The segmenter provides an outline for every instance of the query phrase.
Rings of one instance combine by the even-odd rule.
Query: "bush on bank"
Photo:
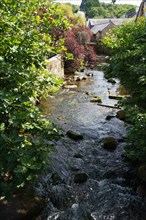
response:
[[[35,104],[35,102],[38,98],[47,94],[48,89],[48,85],[58,85],[57,81],[45,70],[46,68],[45,59],[51,56],[50,55],[59,53],[65,50],[63,39],[54,40],[52,33],[53,28],[57,27],[61,29],[67,30],[70,25],[61,12],[56,6],[47,1],[43,0],[42,1],[36,0],[27,1],[21,0],[17,1],[11,0],[2,0],[0,3],[0,43],[0,63],[1,67],[0,72],[0,152],[0,196],[7,196],[17,188],[27,186],[28,182],[37,177],[39,172],[48,164],[48,153],[51,149],[46,140],[50,140],[56,138],[58,134],[57,129],[48,121],[43,117]]]
[[[64,33],[65,41],[65,45],[69,54],[72,54],[72,58],[69,60],[67,59],[66,58],[64,62],[66,70],[67,69],[72,68],[70,69],[74,72],[79,70],[86,66],[95,65],[96,61],[97,61],[97,57],[95,49],[96,48],[92,45],[89,44],[92,42],[93,35],[91,31],[83,25],[79,25],[77,26],[72,26],[72,28]]]
[[[126,99],[122,104],[125,109],[129,119],[133,123],[129,127],[128,137],[127,138],[128,142],[126,148],[126,153],[127,157],[133,160],[146,162],[146,19],[141,18],[136,25],[134,21],[130,23],[124,25],[119,28],[114,29],[103,41],[104,44],[109,47],[112,51],[112,55],[109,62],[109,66],[107,66],[105,72],[108,77],[114,77],[119,78],[121,83],[126,89],[130,93],[130,98]]]

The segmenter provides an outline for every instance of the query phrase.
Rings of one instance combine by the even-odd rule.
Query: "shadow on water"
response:
[[[43,175],[36,188],[37,193],[46,198],[47,202],[47,207],[42,217],[42,220],[104,220],[142,220],[146,219],[145,207],[146,203],[143,198],[136,194],[132,188],[125,185],[124,173],[129,170],[129,164],[125,162],[122,156],[123,148],[125,144],[124,139],[126,132],[124,123],[115,117],[117,110],[100,106],[89,100],[95,96],[100,96],[104,104],[114,106],[118,101],[107,98],[109,93],[116,94],[118,83],[114,84],[108,83],[101,71],[89,71],[94,74],[85,80],[73,82],[73,76],[66,76],[66,80],[68,84],[76,84],[78,88],[72,89],[62,89],[56,94],[50,97],[40,105],[45,116],[63,128],[64,135],[58,142],[54,143],[57,151],[50,153],[49,158],[51,162],[51,172]],[[107,136],[114,137],[117,143],[117,148],[113,151],[109,151],[103,148],[102,139]],[[83,135],[83,139],[76,141],[67,137],[66,132],[69,130],[76,131]],[[106,116],[112,116],[110,120],[106,120]],[[86,73],[79,73],[80,76]]]

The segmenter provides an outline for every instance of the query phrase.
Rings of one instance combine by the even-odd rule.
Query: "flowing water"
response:
[[[94,74],[81,81],[72,82],[74,76],[66,76],[66,82],[77,84],[77,88],[71,89],[62,89],[56,94],[50,97],[40,105],[44,114],[63,129],[63,134],[60,140],[54,143],[56,151],[49,154],[49,159],[51,162],[51,171],[42,176],[39,183],[36,188],[37,193],[45,198],[47,202],[47,206],[42,216],[42,220],[142,220],[146,219],[146,203],[145,199],[139,196],[130,186],[126,185],[125,174],[130,169],[130,165],[124,159],[122,155],[125,143],[124,140],[126,133],[124,122],[116,118],[116,109],[100,106],[96,103],[90,102],[90,99],[95,96],[101,96],[103,104],[113,106],[118,102],[108,98],[108,93],[115,94],[119,83],[113,84],[107,82],[102,71],[89,71]],[[114,137],[118,143],[116,150],[110,151],[103,148],[102,139],[109,136]],[[76,141],[66,136],[68,130],[76,131],[83,135],[83,139]],[[111,116],[109,121],[106,116]],[[79,75],[85,75],[85,73],[79,73]]]

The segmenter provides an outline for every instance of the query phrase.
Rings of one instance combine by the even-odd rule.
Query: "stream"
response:
[[[60,126],[63,134],[60,140],[52,143],[55,147],[55,151],[49,154],[50,166],[50,172],[42,175],[39,182],[36,187],[36,192],[47,200],[47,206],[41,218],[43,220],[146,220],[146,200],[141,196],[137,194],[133,188],[128,185],[125,179],[125,175],[130,169],[130,164],[126,161],[122,155],[125,143],[124,139],[126,135],[126,130],[124,122],[115,117],[118,110],[101,106],[96,102],[89,102],[95,96],[100,96],[103,104],[113,106],[117,104],[116,100],[108,98],[108,94],[114,94],[118,93],[118,81],[114,84],[107,82],[102,71],[91,70],[89,76],[86,76],[86,80],[74,81],[74,75],[69,75],[65,76],[66,84],[73,84],[77,86],[76,88],[64,88],[41,103],[41,108],[44,114],[56,124]],[[103,137],[113,137],[117,143],[117,149],[110,151],[103,148]],[[67,136],[66,132],[70,130],[76,132],[82,135],[82,139],[75,140]],[[78,73],[79,76],[85,76],[86,72]]]

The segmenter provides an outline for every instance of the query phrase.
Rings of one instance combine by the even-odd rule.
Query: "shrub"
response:
[[[72,60],[65,60],[65,67],[68,68],[73,68],[73,71],[79,70],[83,65],[87,65],[88,63],[92,64],[90,63],[96,62],[96,54],[93,46],[89,45],[88,42],[89,44],[92,40],[92,36],[93,36],[90,30],[83,26],[74,27],[74,25],[71,29],[66,32],[65,33],[65,45],[67,49],[67,52],[72,54],[73,55]]]
[[[146,128],[146,75],[146,23],[146,19],[140,19],[137,25],[134,22],[126,24],[120,28],[114,29],[112,33],[103,40],[104,44],[105,44],[112,50],[113,54],[110,59],[110,62],[105,71],[108,77],[116,77],[120,79],[121,83],[126,89],[129,93],[131,97],[126,100],[122,103],[132,124],[129,131],[128,136],[128,141],[126,149],[126,155],[133,160],[146,161],[146,140],[145,136]]]
[[[52,35],[49,33],[54,26],[59,27],[68,27],[68,22],[57,9],[55,6],[45,1],[34,0],[30,1],[15,1],[11,0],[7,1],[2,0],[0,4],[0,13],[1,17],[0,24],[0,39],[1,43],[0,50],[0,65],[1,63],[0,75],[0,131],[0,196],[8,195],[18,188],[26,186],[29,181],[37,177],[43,168],[47,165],[48,161],[47,153],[52,149],[47,143],[46,139],[50,140],[58,136],[58,130],[48,121],[46,121],[35,104],[36,100],[47,93],[48,89],[48,85],[57,85],[57,81],[55,81],[49,73],[45,71],[46,66],[45,59],[51,55],[49,54],[60,52],[64,48],[62,40],[60,39],[54,42]],[[57,44],[57,48],[53,46]]]

